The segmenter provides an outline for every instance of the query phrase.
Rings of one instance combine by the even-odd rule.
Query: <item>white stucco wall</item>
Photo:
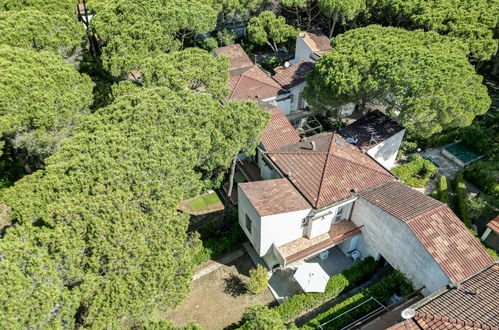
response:
[[[243,193],[242,189],[238,189],[238,214],[239,224],[247,236],[249,240],[258,253],[260,251],[258,249],[260,244],[261,222],[261,218],[252,205],[244,193]],[[246,221],[245,216],[248,215],[252,222],[251,233],[247,230],[246,225]]]
[[[261,176],[263,180],[267,180],[279,178],[281,177],[279,173],[266,163],[271,164],[271,162],[269,161],[265,162],[263,159],[264,156],[262,151],[258,149],[257,159],[257,163],[260,170],[260,176]]]
[[[295,58],[295,60],[301,61],[302,60],[311,60],[310,56],[312,52],[312,50],[304,40],[303,38],[298,35],[296,39]]]
[[[363,240],[370,246],[374,248],[395,268],[403,272],[406,276],[412,280],[416,289],[425,286],[422,294],[427,295],[437,290],[450,283],[449,278],[417,238],[410,228],[403,222],[362,198],[359,198],[354,205],[351,216],[351,220],[358,226],[363,225],[362,232]]]
[[[303,237],[303,233],[302,220],[309,214],[311,209],[310,208],[302,210],[261,217],[261,231],[260,246],[258,250],[261,256],[273,251],[272,250],[272,243],[276,246],[280,246],[299,238]]]
[[[291,94],[293,94],[292,102],[290,104],[290,109],[291,111],[302,110],[298,108],[299,93],[300,94],[301,92],[302,94],[307,82],[304,82],[300,84],[295,86],[289,90]],[[304,98],[303,99],[303,108],[307,106],[308,104]]]
[[[383,166],[386,168],[391,169],[394,165],[396,159],[397,153],[399,149],[405,133],[405,129],[404,129],[381,143],[370,149],[369,149],[367,153]]]
[[[339,207],[345,207],[342,214],[342,219],[349,219],[351,208],[355,199],[349,200],[319,211],[316,211],[313,215],[313,217],[309,219],[309,223],[306,232],[306,237],[313,238],[322,234],[327,233],[330,229],[332,222],[336,216]]]

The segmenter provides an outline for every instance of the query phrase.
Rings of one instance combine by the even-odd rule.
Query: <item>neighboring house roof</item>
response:
[[[418,239],[446,274],[453,283],[468,277],[492,262],[493,260],[483,247],[468,230],[461,221],[450,209],[447,205],[421,193],[402,183],[392,181],[383,184],[370,190],[361,192],[360,196],[407,224]]]
[[[488,229],[489,228],[497,234],[499,234],[499,215],[496,217],[487,224]]]
[[[313,136],[305,140],[266,153],[284,175],[288,175],[288,178],[314,208],[320,208],[352,195],[357,191],[368,189],[394,178],[391,174],[366,154],[362,153],[354,146],[346,142],[342,137],[337,134],[329,132]],[[312,150],[312,142],[315,143],[315,150]]]
[[[230,59],[230,70],[231,74],[240,71],[239,73],[249,69],[253,66],[253,62],[251,61],[249,57],[243,49],[240,44],[235,44],[233,45],[216,48],[213,50],[216,56],[221,55],[227,55]]]
[[[340,132],[343,136],[359,139],[355,144],[362,149],[367,150],[386,140],[404,129],[402,125],[395,120],[378,110],[374,110],[342,129]]]
[[[265,129],[263,133],[261,138],[261,142],[266,151],[271,150],[293,143],[300,141],[300,137],[296,131],[288,120],[284,114],[279,108],[274,107],[268,110],[271,116],[270,122]]]
[[[315,69],[315,63],[311,61],[301,61],[292,65],[279,71],[279,72],[272,77],[275,80],[286,89],[290,89],[304,82],[307,73]]]
[[[287,92],[282,86],[270,77],[261,69],[256,65],[241,74],[231,74],[228,84],[228,87],[231,92],[229,99],[244,100],[266,99]]]
[[[287,179],[281,178],[280,179],[257,181],[238,184],[238,189],[242,190],[260,216],[265,216],[301,210],[309,209],[310,205],[306,201]]]
[[[326,52],[332,50],[330,39],[324,34],[319,30],[310,30],[306,31],[303,31],[298,34],[308,45],[316,55],[321,56]]]
[[[416,313],[412,319],[406,320],[390,328],[390,330],[409,329],[499,329],[499,265],[494,262],[465,280],[450,287],[438,291],[415,304],[411,308],[415,309]]]

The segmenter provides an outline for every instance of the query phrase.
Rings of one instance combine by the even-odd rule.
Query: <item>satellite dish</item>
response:
[[[286,61],[284,64],[285,68],[289,68],[291,66],[291,62],[290,61]]]
[[[414,317],[416,312],[415,309],[411,308],[405,308],[401,313],[402,318],[407,319],[405,320],[410,319]]]

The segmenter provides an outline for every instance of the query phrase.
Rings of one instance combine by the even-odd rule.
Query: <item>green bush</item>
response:
[[[459,131],[457,130],[453,130],[453,131],[440,135],[433,139],[433,144],[432,142],[433,147],[438,147],[443,146],[452,142],[459,138]]]
[[[417,161],[418,160],[422,159],[422,156],[418,153],[412,153],[408,155],[407,160],[409,162]]]
[[[237,329],[251,330],[270,329],[282,330],[287,329],[283,322],[278,313],[274,310],[262,305],[255,305],[247,308],[244,313],[241,322],[242,325]]]
[[[490,254],[492,258],[496,259],[498,258],[498,254],[497,253],[494,249],[486,247],[486,251]]]
[[[212,37],[205,39],[202,43],[202,48],[203,48],[210,51],[218,47],[218,43],[217,39],[216,39]]]
[[[268,280],[268,276],[267,271],[264,267],[259,264],[258,264],[256,268],[249,270],[250,280],[248,284],[248,290],[254,294],[257,294],[261,292],[267,288]]]
[[[222,45],[223,46],[229,46],[234,44],[235,43],[236,35],[232,32],[230,30],[224,29],[226,30],[219,31],[217,35],[217,38]]]
[[[301,312],[306,309],[312,308],[338,296],[342,293],[362,283],[371,277],[379,268],[379,264],[371,257],[367,257],[362,261],[356,264],[350,268],[338,274],[331,277],[328,282],[324,293],[306,293],[295,295],[277,307],[276,310],[283,320],[287,320],[298,315]]]
[[[466,167],[465,171],[465,175],[466,179],[473,183],[486,193],[496,198],[499,198],[499,156],[481,160],[480,160]]]
[[[438,169],[435,164],[428,160],[414,156],[415,159],[404,164],[396,167],[391,170],[397,177],[407,184],[411,186],[421,188],[425,186],[428,179],[434,176]]]
[[[463,171],[458,171],[454,180],[454,189],[457,202],[457,214],[459,217],[468,228],[472,225],[469,214],[467,198],[466,187],[463,176]]]
[[[399,271],[395,271],[388,276],[384,278],[376,284],[368,288],[336,305],[327,311],[319,315],[308,323],[304,327],[317,329],[322,324],[336,317],[349,310],[351,310],[348,314],[333,321],[324,326],[325,329],[339,329],[349,324],[353,321],[371,312],[380,306],[374,300],[359,306],[363,302],[367,301],[369,297],[373,297],[386,306],[390,298],[395,293],[401,296],[405,296],[409,294],[413,291],[412,284]],[[357,306],[357,308],[351,309]]]
[[[237,223],[228,234],[219,233],[220,236],[213,237],[203,240],[203,248],[194,257],[194,261],[196,264],[200,264],[221,254],[234,249],[238,245],[247,240],[247,238],[245,234]]]
[[[397,159],[400,159],[403,155],[417,153],[417,150],[418,146],[416,142],[407,141],[403,141],[400,146],[399,150],[397,154]]]
[[[447,177],[443,175],[442,175],[438,183],[438,199],[443,203],[449,204],[449,197],[448,186]]]

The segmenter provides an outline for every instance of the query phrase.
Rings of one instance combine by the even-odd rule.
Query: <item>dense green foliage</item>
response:
[[[285,42],[291,38],[296,36],[298,32],[295,28],[287,24],[284,17],[277,17],[274,13],[266,11],[260,14],[258,17],[254,17],[250,20],[247,28],[250,41],[260,45],[266,44],[271,47],[275,53],[277,50],[277,45]]]
[[[36,51],[6,46],[0,46],[0,100],[0,138],[12,147],[17,158],[29,174],[33,168],[43,167],[43,160],[54,153],[59,147],[61,141],[70,135],[74,127],[87,112],[92,100],[92,84],[88,76],[80,74],[71,66],[67,64],[58,56],[52,52]]]
[[[379,11],[380,15],[386,19],[388,24],[402,24],[411,27],[422,27],[461,40],[466,43],[468,53],[483,60],[488,60],[497,52],[498,46],[497,40],[493,39],[493,30],[499,24],[499,2],[495,0],[478,0],[474,1],[464,0],[380,0],[371,2],[374,4],[373,12]]]
[[[250,330],[282,330],[287,329],[278,313],[274,309],[270,309],[266,306],[260,305],[255,305],[247,308],[243,315],[241,322],[242,325],[237,329]]]
[[[0,296],[2,309],[0,323],[21,327],[25,325],[44,327],[77,324],[99,327],[116,323],[118,319],[139,317],[159,304],[167,307],[177,305],[188,290],[193,264],[192,259],[199,247],[191,242],[185,233],[189,217],[177,213],[176,208],[180,200],[196,195],[209,179],[202,169],[213,167],[213,154],[222,149],[230,156],[217,165],[219,170],[227,167],[233,155],[246,146],[230,134],[244,134],[239,130],[248,128],[233,121],[244,117],[253,128],[253,146],[266,122],[266,113],[253,103],[232,103],[222,106],[216,99],[190,91],[176,92],[163,88],[145,88],[117,98],[112,105],[99,110],[82,125],[74,136],[66,140],[57,154],[47,160],[46,170],[36,172],[5,192],[4,201],[13,208],[11,221],[19,224],[0,241],[5,262],[0,263],[2,282],[17,283],[14,290]],[[33,277],[41,268],[46,272]],[[27,292],[33,292],[28,301],[25,297]],[[39,299],[45,303],[39,306]]]
[[[247,285],[249,291],[255,294],[257,294],[261,292],[267,288],[268,278],[267,270],[261,265],[259,263],[256,268],[249,270],[250,280]]]
[[[341,0],[316,0],[321,12],[328,18],[329,37],[332,38],[335,28],[339,22],[343,24],[348,20],[352,20],[356,16],[363,11],[366,10],[366,0],[351,0],[347,1]]]
[[[453,186],[456,199],[457,207],[457,212],[456,212],[459,217],[468,228],[472,225],[470,218],[467,200],[467,196],[466,187],[463,176],[463,171],[458,171],[454,179]]]
[[[366,301],[371,297],[373,297],[386,306],[390,298],[393,294],[397,294],[401,296],[405,296],[411,293],[413,289],[411,283],[399,271],[395,271],[369,288],[364,289],[359,293],[347,299],[336,305],[327,311],[319,315],[304,326],[306,328],[318,329],[320,325],[336,317]],[[324,326],[324,329],[339,329],[349,324],[354,320],[366,315],[376,309],[380,307],[376,302],[370,301],[349,312],[348,314],[338,318]]]
[[[22,11],[0,12],[0,44],[37,50],[45,50],[54,52],[61,55],[68,62],[75,63],[78,55],[82,49],[82,44],[85,39],[86,35],[82,24],[77,22],[72,17],[58,13],[47,14],[39,11],[31,10],[33,11]]]
[[[202,239],[202,248],[194,257],[194,261],[197,265],[210,259],[215,258],[221,254],[232,250],[242,243],[247,241],[247,236],[237,223],[233,225],[233,228],[228,234],[223,232],[218,232],[210,237]]]
[[[71,0],[46,0],[42,1],[38,0],[0,0],[0,10],[4,11],[8,11],[35,10],[40,11],[46,14],[51,15],[57,13],[61,13],[68,16],[74,17],[75,12],[76,8],[76,2]]]
[[[448,181],[446,176],[442,175],[439,180],[438,185],[438,199],[443,203],[449,204],[449,196],[448,185]]]
[[[436,173],[438,169],[431,161],[422,158],[419,154],[412,154],[408,158],[409,162],[398,166],[392,169],[392,173],[396,175],[402,181],[411,186],[421,188],[425,186],[428,179],[432,178]],[[415,155],[415,157],[411,159],[412,155]]]
[[[138,1],[118,0],[109,0],[101,2],[97,1],[92,2],[89,8],[97,14],[90,22],[91,28],[98,36],[103,46],[102,60],[105,68],[115,77],[124,77],[133,70],[140,70],[145,59],[149,57],[156,57],[162,54],[179,49],[187,38],[193,39],[197,34],[206,33],[213,30],[216,26],[217,13],[210,4],[200,0],[185,1],[181,0],[142,0]]]
[[[308,103],[319,111],[353,102],[363,108],[370,102],[389,105],[389,113],[400,120],[412,135],[426,137],[446,129],[469,125],[475,116],[487,112],[491,102],[481,76],[477,75],[473,67],[468,63],[465,50],[458,42],[432,32],[416,31],[408,31],[391,27],[370,26],[349,31],[333,39],[333,51],[326,54],[317,62],[315,71],[308,75],[305,96]]]
[[[477,161],[466,167],[464,174],[466,179],[475,184],[487,194],[495,198],[499,198],[499,156],[495,156],[484,160]]]
[[[492,219],[499,215],[499,199],[481,194],[479,195],[467,200],[468,204],[468,208],[470,213],[470,217],[473,223],[477,223],[479,221],[482,223],[486,223]]]
[[[342,293],[360,284],[368,279],[378,270],[379,266],[377,262],[371,257],[367,257],[367,258],[348,269],[338,274],[331,277],[328,282],[324,293],[305,293],[295,295],[277,307],[276,310],[283,320],[287,320],[293,318],[306,309],[318,306],[326,301],[334,298],[338,296]]]

